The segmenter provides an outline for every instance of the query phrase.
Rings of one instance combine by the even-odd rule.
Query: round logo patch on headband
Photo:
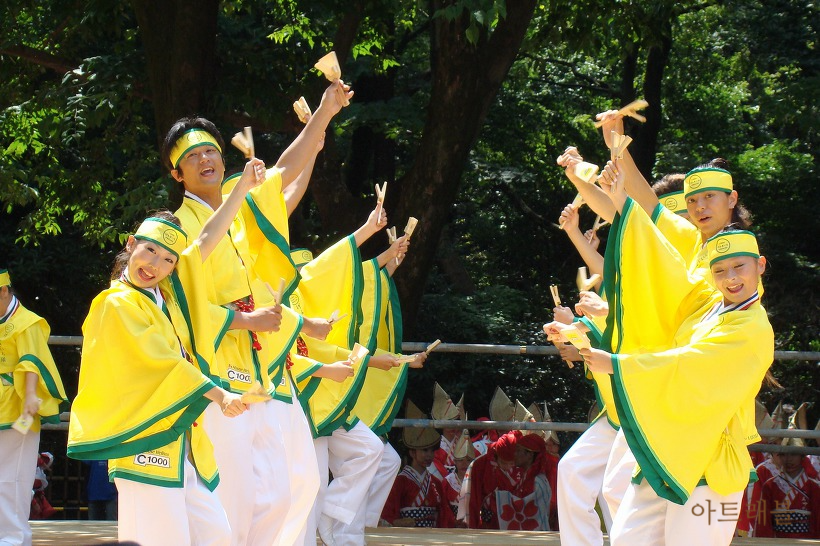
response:
[[[205,139],[202,133],[198,131],[190,132],[186,134],[187,141],[191,144],[202,142]]]
[[[669,197],[671,198],[667,198],[664,202],[664,206],[668,209],[673,211],[676,210],[677,206],[677,200],[673,197]]]
[[[715,248],[716,252],[722,254],[727,252],[731,247],[731,243],[725,238],[720,238],[716,243]]]
[[[172,246],[177,243],[178,238],[178,234],[175,230],[171,229],[166,229],[162,234],[163,241],[167,244]]]
[[[692,189],[696,189],[701,186],[703,182],[700,176],[696,175],[694,175],[689,178],[688,183],[690,188]]]

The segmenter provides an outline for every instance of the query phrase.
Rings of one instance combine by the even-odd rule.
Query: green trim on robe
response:
[[[610,425],[617,431],[620,427],[620,421],[612,390],[611,378],[608,374],[594,373],[588,369],[585,364],[584,368],[586,378],[592,381],[596,401],[600,410],[599,414],[593,422],[605,414]],[[607,349],[601,346],[603,338],[603,331],[601,328],[601,322],[606,323],[606,317],[600,317],[596,320],[592,320],[586,317],[580,317],[577,321],[585,325],[589,330],[588,335],[592,347]]]
[[[373,354],[378,345],[378,335],[381,316],[386,310],[382,303],[382,279],[377,257],[362,263],[363,282],[360,299],[360,310],[362,321],[359,330],[359,342]]]
[[[271,394],[275,399],[288,403],[292,403],[292,394],[290,381],[285,371],[288,356],[291,351],[302,328],[304,318],[295,311],[282,305],[282,324],[278,332],[258,333],[262,346],[262,354],[269,362],[267,369],[272,390]],[[280,352],[270,355],[271,347],[279,348]],[[275,339],[275,343],[270,342]],[[289,334],[284,337],[283,334]]]
[[[388,400],[392,400],[389,404],[385,404],[382,410],[374,419],[375,425],[371,428],[375,434],[380,436],[389,432],[392,428],[392,423],[401,408],[408,382],[408,366],[406,363],[399,367],[400,371],[399,378],[395,381],[393,389],[390,393]]]
[[[395,285],[385,269],[379,269],[376,261],[372,260],[364,263],[364,288],[361,300],[364,321],[360,334],[360,342],[368,348],[373,347],[375,355],[382,350],[395,354],[401,350],[401,339],[396,339],[395,334],[401,334],[401,315]],[[400,408],[406,387],[408,367],[406,363],[389,370],[369,369],[360,393],[351,411],[351,415],[357,417],[378,435],[389,431],[392,425],[392,421]]]

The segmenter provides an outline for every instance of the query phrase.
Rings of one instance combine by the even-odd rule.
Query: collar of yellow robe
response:
[[[741,256],[749,256],[755,258],[760,258],[758,245],[755,235],[751,232],[744,230],[738,230],[734,231],[721,232],[708,239],[706,244],[709,263],[710,267],[717,262],[729,258]]]
[[[192,149],[200,146],[211,145],[215,147],[221,154],[222,150],[215,137],[208,132],[202,129],[195,128],[187,131],[178,139],[171,150],[169,159],[175,170],[178,169],[180,160]]]
[[[0,287],[5,286],[10,286],[11,284],[10,275],[7,269],[0,269]]]
[[[685,214],[688,212],[683,190],[678,191],[665,194],[659,197],[659,200],[662,205],[669,210],[678,214]]]
[[[135,239],[149,241],[156,243],[175,255],[178,259],[182,252],[187,246],[187,234],[178,226],[164,219],[151,217],[145,220],[139,227],[137,231],[134,235]]]
[[[684,197],[687,198],[695,194],[707,191],[720,191],[730,193],[733,191],[732,175],[727,170],[716,168],[696,168],[689,172],[684,179]]]

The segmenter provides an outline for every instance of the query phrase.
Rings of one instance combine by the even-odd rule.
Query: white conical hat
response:
[[[552,422],[552,420],[545,402],[544,401],[542,410],[541,404],[532,403],[528,408],[529,412],[533,415],[534,420],[537,422]],[[560,441],[555,431],[551,430],[545,430],[541,431],[529,431],[532,432],[536,432],[546,441],[551,440],[560,446]]]
[[[791,417],[790,420],[790,425],[793,423],[796,428],[803,430],[808,430],[807,411],[811,404],[807,402],[802,403]]]
[[[771,416],[776,428],[786,428],[788,421],[785,411],[784,412],[782,401],[778,403],[775,409],[772,413]]]
[[[454,459],[475,459],[477,455],[477,452],[473,444],[468,430],[464,429],[456,441],[453,451],[453,455]]]
[[[500,387],[496,387],[496,389],[491,400],[489,409],[490,419],[493,421],[513,421],[515,413],[515,405],[507,395],[503,391]]]
[[[440,435],[436,429],[429,427],[417,428],[419,427],[404,427],[403,432],[403,441],[406,447],[410,449],[424,449],[439,445],[440,441]],[[405,414],[406,419],[424,419],[428,417],[412,402],[408,399]]]
[[[523,422],[534,421],[534,417],[520,401],[521,400],[516,400],[513,419],[514,421]]]
[[[759,429],[766,429],[775,428],[775,424],[770,415],[763,404],[759,401],[755,399],[755,411],[756,427]]]
[[[804,402],[797,410],[793,412],[789,418],[788,427],[789,430],[806,430],[806,414],[809,404]],[[781,441],[781,445],[786,446],[805,447],[804,439],[798,438],[783,438]]]
[[[431,411],[431,415],[434,420],[456,420],[460,418],[460,413],[457,407],[453,403],[451,398],[437,382],[434,385],[433,403]]]

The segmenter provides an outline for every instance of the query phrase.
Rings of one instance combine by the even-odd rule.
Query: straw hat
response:
[[[436,429],[431,427],[404,427],[403,432],[403,441],[406,447],[410,449],[425,449],[439,445],[440,441],[440,435]],[[406,419],[426,419],[427,417],[413,402],[408,399],[405,414]]]

